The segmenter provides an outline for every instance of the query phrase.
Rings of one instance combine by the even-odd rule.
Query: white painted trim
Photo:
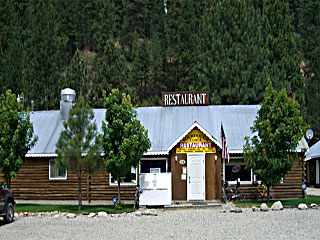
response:
[[[65,169],[65,177],[50,177],[51,173],[50,175],[51,171],[51,169],[50,162],[54,161],[55,163],[55,159],[51,159],[50,161],[49,159],[49,180],[67,180],[67,169]]]
[[[57,157],[57,154],[26,154],[25,157]]]
[[[316,160],[316,184],[319,184],[320,182],[320,177],[319,174],[320,176],[319,172],[320,174],[319,170],[320,172],[319,165],[319,160]]]
[[[157,155],[169,155],[169,151],[157,151],[155,152],[148,152],[144,154],[144,156]]]
[[[174,148],[184,137],[196,127],[201,131],[212,141],[220,148],[222,148],[222,147],[221,143],[216,140],[216,139],[212,137],[210,133],[203,128],[200,124],[195,121],[192,125],[175,140],[168,148],[167,152],[168,152]]]
[[[203,201],[207,200],[205,198],[206,195],[205,188],[206,177],[205,179],[205,153],[187,153],[187,163],[190,156],[199,156],[199,155],[203,157],[203,166],[202,170],[203,176],[203,182],[202,189],[203,195],[203,199],[199,199],[199,200],[203,200]],[[190,201],[189,194],[190,194],[189,179],[188,181],[189,176],[188,175],[189,171],[188,168],[189,164],[187,164],[187,201]]]

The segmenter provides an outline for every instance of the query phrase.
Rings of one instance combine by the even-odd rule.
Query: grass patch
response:
[[[296,199],[280,200],[283,206],[286,207],[297,207],[300,203],[304,203],[308,205],[312,204],[310,203],[315,203],[319,205],[320,205],[320,196],[318,196],[306,195],[308,196],[304,199]],[[263,203],[265,203],[269,206],[267,207],[271,207],[274,202],[279,201],[277,200],[270,200],[269,203],[266,201],[250,201],[238,202],[234,202],[232,203],[239,207],[251,207],[256,206],[261,207],[259,206]]]
[[[102,211],[106,212],[109,214],[118,214],[126,212],[132,212],[133,210],[133,205],[128,204],[123,206],[125,207],[121,210],[116,210],[114,206],[112,205],[91,205],[93,206],[84,205],[82,210],[78,212],[78,206],[76,205],[53,205],[33,204],[17,204],[15,210],[15,212],[19,213],[20,212],[51,212],[53,211],[66,212],[78,214],[85,212],[88,213],[94,212],[95,213]]]

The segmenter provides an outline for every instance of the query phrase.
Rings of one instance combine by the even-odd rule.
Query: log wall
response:
[[[20,170],[17,178],[12,179],[11,188],[13,190],[16,199],[31,200],[78,200],[78,179],[76,173],[68,170],[66,180],[49,180],[49,158],[29,158]],[[82,200],[110,200],[111,202],[113,196],[117,196],[117,186],[109,185],[109,174],[105,172],[91,175],[84,173],[82,177]],[[136,185],[128,186],[121,186],[121,200],[134,200],[134,196]]]
[[[293,167],[284,178],[283,183],[271,189],[273,193],[275,199],[281,199],[300,198],[304,198],[304,193],[301,188],[302,182],[305,182],[306,178],[305,164],[304,157],[304,153],[299,153],[299,156],[293,160]],[[251,199],[260,198],[256,190],[256,187],[251,184],[241,184],[240,188],[244,192],[246,199]],[[221,176],[223,180],[223,161],[221,164]],[[235,185],[229,184],[230,187],[235,189]]]

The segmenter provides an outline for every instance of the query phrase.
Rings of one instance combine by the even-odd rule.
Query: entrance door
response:
[[[205,183],[204,174],[205,170],[204,166],[205,156],[204,154],[192,154],[188,155],[187,164],[187,171],[188,175],[187,184],[187,196],[188,196],[187,200],[205,200]]]

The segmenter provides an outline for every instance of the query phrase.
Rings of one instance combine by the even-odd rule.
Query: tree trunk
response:
[[[270,198],[270,185],[267,185],[267,201],[269,204]]]
[[[81,179],[81,175],[78,174],[78,210],[81,210],[82,208],[82,196],[81,181],[82,183]]]
[[[118,179],[118,202],[122,201],[121,200],[120,195],[120,176]]]
[[[11,178],[12,177],[8,176],[4,179],[6,180],[7,188],[9,188],[10,190],[11,186]]]

